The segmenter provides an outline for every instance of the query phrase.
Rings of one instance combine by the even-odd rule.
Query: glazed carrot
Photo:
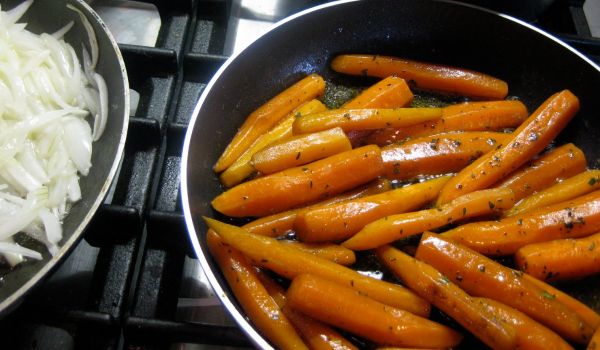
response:
[[[596,350],[600,349],[600,329],[597,329],[589,343],[588,342],[587,350]]]
[[[430,307],[428,303],[410,291],[400,286],[363,275],[351,269],[294,248],[269,237],[255,235],[235,226],[230,225],[205,217],[204,219],[208,226],[217,232],[225,242],[241,252],[250,259],[252,263],[270,270],[286,278],[291,279],[303,273],[310,273],[329,279],[334,282],[349,286],[374,299],[386,304],[409,311],[418,315],[425,316],[429,315]]]
[[[586,277],[600,272],[600,232],[590,236],[578,239],[561,239],[545,242],[531,244],[520,248],[515,254],[515,263],[520,269],[538,279],[550,282],[565,281]]]
[[[280,243],[288,244],[298,249],[309,253],[345,266],[349,266],[355,263],[356,259],[354,252],[342,246],[330,243],[307,243],[295,241],[281,240]]]
[[[323,94],[325,89],[325,82],[322,77],[316,74],[311,74],[280,93],[250,114],[239,129],[213,168],[215,172],[221,172],[231,165],[261,135],[267,131],[286,115],[303,103],[311,100]]]
[[[338,72],[355,75],[363,75],[379,77],[386,77],[392,75],[414,82],[418,88],[423,89],[457,94],[475,98],[488,99],[504,99],[508,92],[508,85],[504,81],[485,74],[465,69],[441,65],[414,61],[395,57],[374,55],[357,55],[338,55],[331,63],[332,69]]]
[[[438,199],[438,204],[443,204],[463,194],[489,187],[531,159],[546,147],[558,134],[571,119],[579,109],[579,102],[576,96],[566,89],[551,96],[518,128],[512,134],[511,138],[501,147],[479,158],[465,168],[450,181],[445,186]]]
[[[500,210],[512,207],[514,203],[513,195],[511,189],[492,189],[478,191],[462,196],[440,207],[413,212],[387,216],[367,225],[355,235],[341,244],[351,250],[363,250],[375,248],[385,244],[443,226],[464,219],[491,214]]]
[[[428,347],[450,347],[458,345],[462,338],[460,334],[447,327],[406,311],[389,306],[372,299],[351,288],[314,275],[304,274],[294,278],[287,292],[287,303],[295,309],[307,315],[323,322],[361,336],[382,345]]]
[[[296,116],[324,111],[328,108],[318,100],[314,99],[301,105],[290,113],[269,131],[259,137],[234,163],[221,173],[220,180],[226,187],[231,187],[239,183],[257,170],[254,167],[251,163],[251,159],[254,154],[270,144],[275,142],[289,139],[292,135],[292,124]]]
[[[413,95],[404,79],[394,76],[390,76],[381,80],[363,91],[357,96],[343,105],[342,108],[349,109],[372,108],[393,108],[404,107],[412,103]]]
[[[596,191],[572,200],[537,209],[531,212],[495,221],[489,221],[466,224],[445,232],[441,235],[466,245],[475,250],[487,255],[506,255],[515,253],[519,248],[529,244],[564,238],[579,238],[600,231],[600,191]]]
[[[258,278],[255,270],[248,262],[246,258],[237,251],[222,242],[221,238],[214,231],[210,230],[207,233],[207,242],[211,255],[215,258],[238,301],[254,325],[276,346],[283,349],[308,349],[304,344],[292,325],[269,294]]]
[[[516,336],[514,327],[508,324],[498,322],[496,314],[483,307],[457,285],[449,281],[447,277],[426,263],[419,261],[387,244],[376,249],[377,257],[388,269],[413,291],[452,318],[491,348],[496,349],[514,349],[516,345]]]
[[[387,128],[378,130],[369,136],[367,142],[380,145],[385,145],[405,140],[407,138],[413,138],[447,132],[460,131],[496,131],[508,128],[514,128],[518,126],[529,116],[526,107],[522,102],[515,100],[502,100],[498,101],[468,102],[452,105],[442,108],[442,117],[438,120],[423,123],[401,128]]]
[[[392,179],[405,180],[414,178],[420,175],[440,175],[459,171],[476,159],[504,143],[509,138],[510,134],[490,132],[467,132],[463,133],[448,133],[416,138],[397,145],[390,145],[382,148],[382,157],[385,169],[385,176]]]
[[[476,302],[480,303],[484,307],[497,316],[500,321],[515,326],[517,343],[515,348],[525,350],[546,350],[550,349],[557,350],[570,350],[574,348],[554,332],[537,322],[525,314],[511,307],[492,299],[484,298],[476,298]]]
[[[393,109],[336,109],[318,113],[314,113],[296,118],[293,124],[293,134],[302,134],[316,132],[336,127],[340,127],[346,132],[357,130],[372,130],[387,127],[399,127],[417,124],[426,121],[438,119],[441,117],[441,108],[395,108]]]
[[[235,217],[252,216],[263,216],[283,211],[293,207],[309,203],[320,198],[324,199],[375,179],[383,173],[383,167],[380,150],[377,146],[371,145],[348,151],[299,167],[292,168],[249,181],[230,189],[216,197],[212,202],[213,208],[226,215]]]
[[[341,128],[335,128],[327,130],[296,136],[286,141],[268,146],[254,154],[251,162],[255,169],[264,174],[271,174],[285,169],[302,165],[340,153],[352,149],[352,146],[349,139]]]
[[[505,213],[504,217],[508,217],[525,213],[537,208],[569,200],[596,190],[600,188],[600,170],[589,170],[564,180],[558,183],[553,186],[534,194],[529,197],[525,198],[511,209]]]
[[[540,157],[525,165],[498,183],[493,186],[498,187],[506,187],[512,189],[515,194],[515,198],[517,201],[561,181],[566,178],[573,176],[584,171],[587,163],[585,156],[581,150],[573,144],[569,143],[554,149],[544,154]]]
[[[558,333],[567,339],[575,342],[585,344],[590,338],[594,329],[583,320],[579,315],[534,284],[521,277],[522,273],[506,267],[462,245],[444,237],[430,233],[425,233],[417,249],[416,258],[430,264],[472,296],[479,296],[494,299],[519,310]]]
[[[349,238],[369,223],[385,216],[418,209],[435,199],[443,185],[450,179],[446,176],[415,184],[378,194],[327,206],[323,206],[303,211],[298,215],[294,225],[294,230],[301,241],[310,242],[322,242],[339,241]]]

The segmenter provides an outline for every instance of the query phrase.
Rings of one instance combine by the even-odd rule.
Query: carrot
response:
[[[235,226],[230,225],[205,217],[204,219],[208,226],[217,232],[225,242],[241,252],[255,264],[270,270],[288,279],[292,279],[298,275],[305,273],[315,274],[341,284],[349,286],[374,299],[386,304],[403,309],[422,316],[427,316],[431,308],[428,303],[410,291],[400,286],[363,275],[351,269],[302,251],[279,242],[273,238],[255,235]]]
[[[540,324],[525,314],[511,307],[492,299],[484,298],[476,298],[476,301],[480,303],[482,307],[487,308],[491,313],[498,315],[498,319],[502,322],[512,325],[516,330],[516,335],[517,343],[515,348],[526,350],[546,350],[550,349],[559,350],[572,350],[573,347],[551,330]]]
[[[342,108],[301,116],[296,119],[293,124],[293,134],[303,134],[325,130],[336,127],[340,127],[346,132],[357,130],[372,130],[387,127],[399,127],[417,124],[431,120],[439,119],[443,111],[439,108],[403,108],[385,109],[381,108],[357,109],[348,109]]]
[[[332,69],[338,72],[355,75],[363,75],[379,77],[386,77],[392,75],[414,82],[417,87],[421,89],[452,93],[475,98],[488,99],[504,99],[508,92],[508,86],[506,82],[488,75],[470,70],[442,65],[419,62],[395,57],[374,55],[357,55],[338,55],[331,63]]]
[[[579,102],[576,96],[566,89],[551,96],[518,128],[514,131],[511,138],[500,148],[481,157],[465,168],[450,181],[445,186],[438,199],[438,204],[443,204],[463,194],[489,187],[532,158],[546,147],[558,134],[571,119],[579,109]]]
[[[212,202],[213,207],[218,211],[226,215],[235,217],[250,216],[263,216],[279,212],[320,199],[324,199],[375,179],[383,173],[383,167],[380,150],[377,146],[371,145],[334,155],[307,165],[288,169],[243,183],[217,196]]]
[[[255,270],[248,262],[244,256],[224,243],[219,236],[212,230],[208,230],[207,235],[207,242],[211,255],[215,258],[236,298],[252,322],[273,344],[283,349],[308,349],[304,344],[292,325],[269,294],[258,278]]]
[[[383,345],[429,347],[450,347],[458,345],[462,338],[460,334],[445,326],[415,315],[409,312],[386,305],[361,294],[357,291],[318,276],[304,274],[294,278],[287,292],[288,305],[307,315],[323,322],[348,331]]]
[[[220,178],[221,183],[227,187],[231,187],[239,183],[256,171],[250,160],[254,154],[270,144],[275,142],[289,139],[292,135],[292,126],[293,122],[298,115],[308,114],[323,111],[327,109],[325,105],[316,99],[305,103],[295,109],[269,131],[259,137],[237,160],[221,173]]]
[[[525,106],[522,102],[515,100],[502,100],[498,101],[468,102],[452,105],[442,108],[442,117],[438,120],[418,124],[401,128],[386,128],[376,131],[368,137],[367,142],[380,145],[386,145],[392,143],[403,141],[407,138],[413,138],[447,132],[460,131],[496,131],[508,128],[513,128],[518,126],[529,116]]]
[[[590,338],[594,329],[589,325],[575,312],[557,300],[545,291],[522,277],[522,273],[506,267],[462,245],[444,237],[435,234],[425,233],[419,245],[415,257],[431,265],[471,295],[494,299],[519,310],[555,331],[567,339],[579,343],[586,343]]]
[[[447,277],[426,263],[419,261],[400,251],[388,245],[384,245],[376,249],[377,258],[396,276],[413,291],[452,318],[492,349],[514,349],[516,345],[515,329],[510,325],[498,321],[495,313],[489,311],[477,302],[457,285],[449,281]]]
[[[589,343],[588,342],[587,350],[596,350],[600,349],[600,329],[597,329]]]
[[[600,232],[590,236],[578,239],[561,239],[545,242],[531,244],[521,247],[515,254],[515,263],[520,269],[538,279],[550,282],[565,281],[586,277],[600,272]]]
[[[600,231],[600,191],[596,191],[570,201],[559,203],[530,212],[496,221],[489,221],[466,224],[445,232],[441,235],[464,244],[477,251],[487,255],[506,255],[515,253],[519,248],[529,244],[564,238],[579,238]]]
[[[412,103],[413,95],[404,79],[394,76],[390,76],[381,80],[364,90],[357,96],[343,105],[342,108],[349,109],[372,108],[393,108],[404,107]]]
[[[569,200],[596,190],[600,189],[600,170],[589,170],[569,178],[535,194],[525,198],[511,209],[505,213],[505,217],[522,214],[537,208]]]
[[[268,146],[254,154],[251,162],[255,169],[264,174],[271,174],[285,169],[310,163],[311,162],[352,149],[349,139],[341,128],[334,128],[319,132],[296,136],[286,141]]]
[[[555,148],[517,170],[507,177],[493,186],[496,187],[506,187],[512,189],[515,194],[515,199],[519,200],[561,181],[566,178],[573,176],[584,171],[587,163],[585,156],[581,150],[573,144],[569,143],[559,147]]]
[[[375,248],[387,243],[403,238],[422,233],[423,231],[430,230],[464,219],[490,214],[513,206],[514,202],[512,191],[508,189],[491,189],[478,191],[462,196],[440,207],[413,212],[387,216],[368,224],[353,237],[341,244],[346,247],[353,250],[363,250]]]
[[[288,244],[298,249],[309,253],[345,266],[349,266],[355,263],[356,259],[354,252],[342,246],[330,243],[308,243],[286,240],[280,240],[283,244]]]
[[[325,87],[325,82],[322,77],[316,74],[311,74],[293,85],[277,95],[253,112],[248,116],[219,159],[213,168],[215,172],[221,172],[231,165],[249,146],[251,146],[258,137],[267,131],[286,115],[303,103],[311,100],[323,94]]]
[[[444,183],[448,181],[450,177],[441,177],[424,182],[403,187],[383,193],[343,202],[335,205],[324,206],[302,211],[298,216],[294,224],[294,230],[301,241],[310,242],[320,242],[339,241],[349,238],[369,223],[385,216],[417,209],[421,207],[435,199]]]
[[[479,157],[504,143],[509,138],[510,134],[490,132],[467,132],[463,133],[448,133],[416,138],[397,145],[390,145],[382,148],[382,157],[385,169],[385,176],[392,179],[405,180],[414,178],[420,175],[438,175],[459,171]]]

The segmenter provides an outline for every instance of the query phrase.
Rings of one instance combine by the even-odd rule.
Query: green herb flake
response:
[[[594,186],[598,181],[598,179],[593,177],[588,181],[588,183],[590,186]]]
[[[542,296],[547,299],[552,300],[556,298],[556,296],[544,290],[542,292]]]
[[[488,201],[489,207],[490,209],[494,209],[495,208],[495,204],[494,203],[490,201],[489,203]]]

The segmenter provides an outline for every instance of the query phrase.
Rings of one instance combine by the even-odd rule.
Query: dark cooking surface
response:
[[[127,45],[120,45],[127,65],[131,87],[141,93],[140,106],[135,116],[131,118],[123,166],[116,182],[114,194],[101,209],[82,241],[62,267],[12,314],[0,322],[0,334],[20,348],[78,348],[93,349],[168,348],[176,343],[216,344],[226,346],[250,346],[245,336],[229,321],[211,295],[192,277],[196,275],[181,210],[179,191],[180,152],[189,119],[197,99],[206,83],[223,62],[231,13],[240,9],[233,2],[214,0],[164,1],[151,1],[158,6],[163,22],[156,48]],[[578,2],[558,1],[538,17],[530,17],[530,11],[522,15],[553,32],[559,33],[596,61],[600,56],[600,45],[597,40],[589,40]]]

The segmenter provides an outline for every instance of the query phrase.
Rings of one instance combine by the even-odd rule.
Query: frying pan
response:
[[[81,54],[83,44],[89,49],[89,41],[78,14],[66,8],[66,4],[71,4],[83,12],[94,29],[97,37],[99,49],[99,59],[96,70],[105,79],[109,94],[109,109],[107,125],[101,138],[93,143],[92,166],[88,176],[80,177],[82,199],[73,205],[68,216],[63,221],[63,238],[59,244],[61,248],[55,256],[50,256],[43,245],[32,242],[24,242],[44,254],[42,261],[27,261],[13,269],[3,268],[0,272],[0,317],[5,315],[17,306],[26,294],[55,268],[68,254],[81,237],[84,230],[106,195],[121,159],[125,143],[129,114],[129,89],[125,66],[117,45],[103,22],[84,1],[77,0],[36,0],[19,22],[28,24],[27,29],[36,33],[51,33],[61,28],[69,22],[74,20],[74,25],[65,37],[65,41],[71,44],[77,53]],[[1,5],[4,11],[12,8],[22,1],[3,1]]]
[[[211,209],[210,201],[223,190],[211,168],[248,114],[278,92],[309,73],[317,72],[329,80],[338,81],[341,77],[329,69],[330,60],[340,53],[367,53],[391,55],[473,69],[504,79],[508,82],[510,95],[519,96],[531,111],[553,93],[568,88],[580,98],[581,109],[577,116],[561,134],[556,143],[573,142],[584,150],[591,166],[597,166],[600,153],[597,144],[600,134],[600,97],[600,68],[575,50],[544,32],[514,18],[475,7],[448,1],[381,0],[377,1],[341,1],[318,6],[285,19],[247,48],[227,61],[208,84],[197,104],[186,135],[182,163],[182,197],[185,217],[192,245],[213,288],[227,309],[257,347],[266,348],[271,346],[249,323],[214,261],[209,255],[205,241],[206,228],[201,219],[202,215],[225,219]]]

